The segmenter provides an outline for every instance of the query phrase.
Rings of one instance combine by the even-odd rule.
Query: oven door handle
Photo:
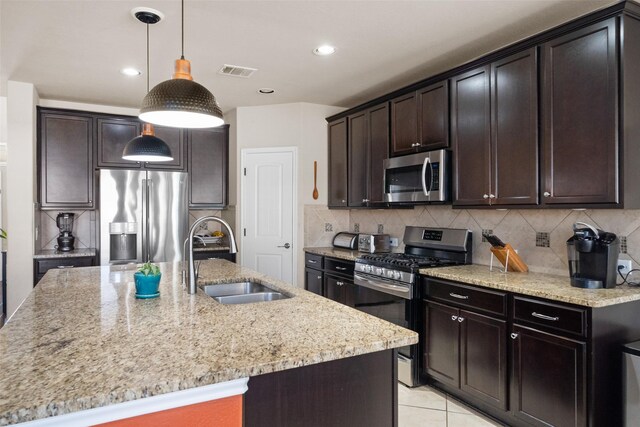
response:
[[[354,276],[354,284],[361,286],[384,293],[394,295],[406,299],[412,299],[412,288],[404,286],[390,284],[374,281],[370,279],[359,274],[355,273]]]
[[[422,170],[422,185],[423,191],[425,196],[430,196],[431,185],[432,177],[433,172],[432,171],[431,162],[429,156],[424,159]],[[429,178],[429,183],[428,187],[426,181],[427,171],[427,165],[428,167],[430,180]]]

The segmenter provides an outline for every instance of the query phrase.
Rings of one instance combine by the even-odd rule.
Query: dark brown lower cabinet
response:
[[[507,328],[506,321],[433,302],[425,302],[425,329],[426,333],[425,352],[425,370],[431,377],[471,395],[480,400],[501,409],[507,409],[507,353],[505,340]]]
[[[355,305],[355,286],[351,280],[338,276],[334,276],[329,274],[325,274],[324,279],[324,296],[330,299],[354,308]]]
[[[397,353],[394,349],[378,352],[251,377],[248,383],[248,389],[244,396],[244,427],[251,427],[398,427],[397,374]]]
[[[194,251],[194,260],[222,259],[225,259],[235,263],[236,261],[236,254],[231,253],[227,252],[215,251]]]
[[[587,378],[586,355],[587,347],[585,342],[571,339],[520,326],[514,324],[512,336],[513,350],[512,355],[511,410],[515,417],[535,425],[546,426],[586,426],[587,414],[587,393],[586,384]]]
[[[65,269],[81,267],[96,266],[96,258],[92,256],[81,256],[77,257],[54,258],[34,259],[34,288],[50,269]]]
[[[323,271],[309,268],[305,268],[305,288],[306,290],[322,296],[323,294]]]

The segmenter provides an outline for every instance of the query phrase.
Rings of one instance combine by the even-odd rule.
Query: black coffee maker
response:
[[[586,223],[578,222],[573,225],[574,235],[567,242],[568,257],[571,285],[575,287],[592,289],[601,288],[612,288],[616,286],[618,258],[620,249],[620,242],[615,234],[602,231]]]
[[[56,222],[57,226],[61,232],[57,238],[57,250],[64,252],[70,251],[74,249],[75,238],[72,233],[75,213],[61,212],[57,215]]]

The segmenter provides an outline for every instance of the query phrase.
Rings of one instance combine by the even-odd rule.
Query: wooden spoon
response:
[[[314,180],[313,199],[316,200],[317,200],[319,196],[317,186],[317,161],[314,161]]]

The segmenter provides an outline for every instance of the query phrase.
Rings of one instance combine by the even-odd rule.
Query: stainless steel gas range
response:
[[[466,229],[432,228],[407,226],[405,230],[403,241],[405,245],[405,253],[368,254],[360,256],[356,261],[354,275],[354,282],[356,286],[355,308],[398,325],[421,333],[423,325],[419,308],[420,302],[419,287],[417,281],[420,269],[467,264],[472,263],[472,232]],[[422,351],[422,343],[398,349],[398,377],[401,382],[412,387],[420,384],[419,367]]]

